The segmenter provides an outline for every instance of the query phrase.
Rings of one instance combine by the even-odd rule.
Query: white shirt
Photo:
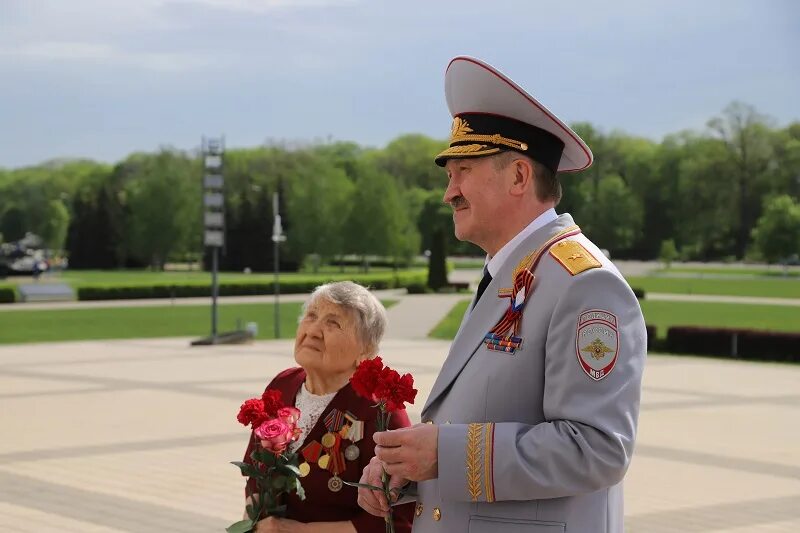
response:
[[[336,391],[325,395],[316,395],[309,392],[304,381],[296,397],[295,406],[301,413],[296,425],[301,431],[300,435],[297,441],[292,442],[289,446],[289,451],[294,452],[300,447],[305,439],[314,427],[322,414],[337,393]]]
[[[494,278],[499,272],[503,264],[517,247],[530,235],[537,230],[556,220],[558,216],[554,208],[550,208],[536,218],[513,238],[507,243],[492,257],[487,254],[485,266],[488,266],[489,273]]]

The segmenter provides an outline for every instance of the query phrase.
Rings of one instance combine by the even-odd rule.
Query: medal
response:
[[[336,443],[336,438],[335,434],[331,433],[327,433],[322,437],[321,441],[322,445],[326,448],[332,448]]]
[[[330,460],[330,456],[326,454],[319,457],[318,461],[318,465],[323,469],[327,469]]]
[[[311,469],[310,465],[306,462],[304,462],[300,464],[298,468],[300,472],[300,477],[305,477],[309,474]]]
[[[354,461],[359,458],[360,453],[360,449],[354,444],[350,444],[345,450],[344,455],[348,461]]]
[[[329,479],[328,483],[328,487],[330,491],[335,492],[339,492],[343,486],[343,482],[338,476],[334,476]]]

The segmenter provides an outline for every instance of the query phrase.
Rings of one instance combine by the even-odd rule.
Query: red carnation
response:
[[[375,393],[376,400],[385,405],[386,412],[392,412],[404,409],[404,402],[413,403],[417,392],[413,387],[413,378],[409,373],[402,376],[396,371],[387,367],[382,370]]]
[[[359,395],[371,401],[375,401],[375,391],[378,386],[381,373],[384,367],[381,357],[374,357],[376,358],[363,360],[358,366],[350,381],[355,392]]]
[[[263,393],[262,398],[265,413],[271,418],[276,417],[278,410],[284,406],[282,400],[282,395],[279,390],[269,389]]]
[[[418,391],[413,388],[414,382],[412,374],[405,374],[393,383],[393,387],[385,398],[387,411],[392,412],[404,409],[406,403],[413,404]]]
[[[253,428],[258,427],[262,422],[268,418],[264,410],[264,403],[261,399],[255,398],[246,400],[241,406],[236,419],[243,425],[252,425]]]

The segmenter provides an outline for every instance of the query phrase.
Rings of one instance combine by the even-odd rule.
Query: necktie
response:
[[[485,267],[483,276],[479,284],[475,301],[476,306],[485,290],[492,280],[492,276],[490,274],[487,267]]]

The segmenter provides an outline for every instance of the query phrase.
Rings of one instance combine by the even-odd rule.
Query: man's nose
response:
[[[460,189],[454,184],[454,180],[450,179],[448,182],[448,185],[445,191],[443,198],[443,202],[449,204],[455,197],[460,196]]]

